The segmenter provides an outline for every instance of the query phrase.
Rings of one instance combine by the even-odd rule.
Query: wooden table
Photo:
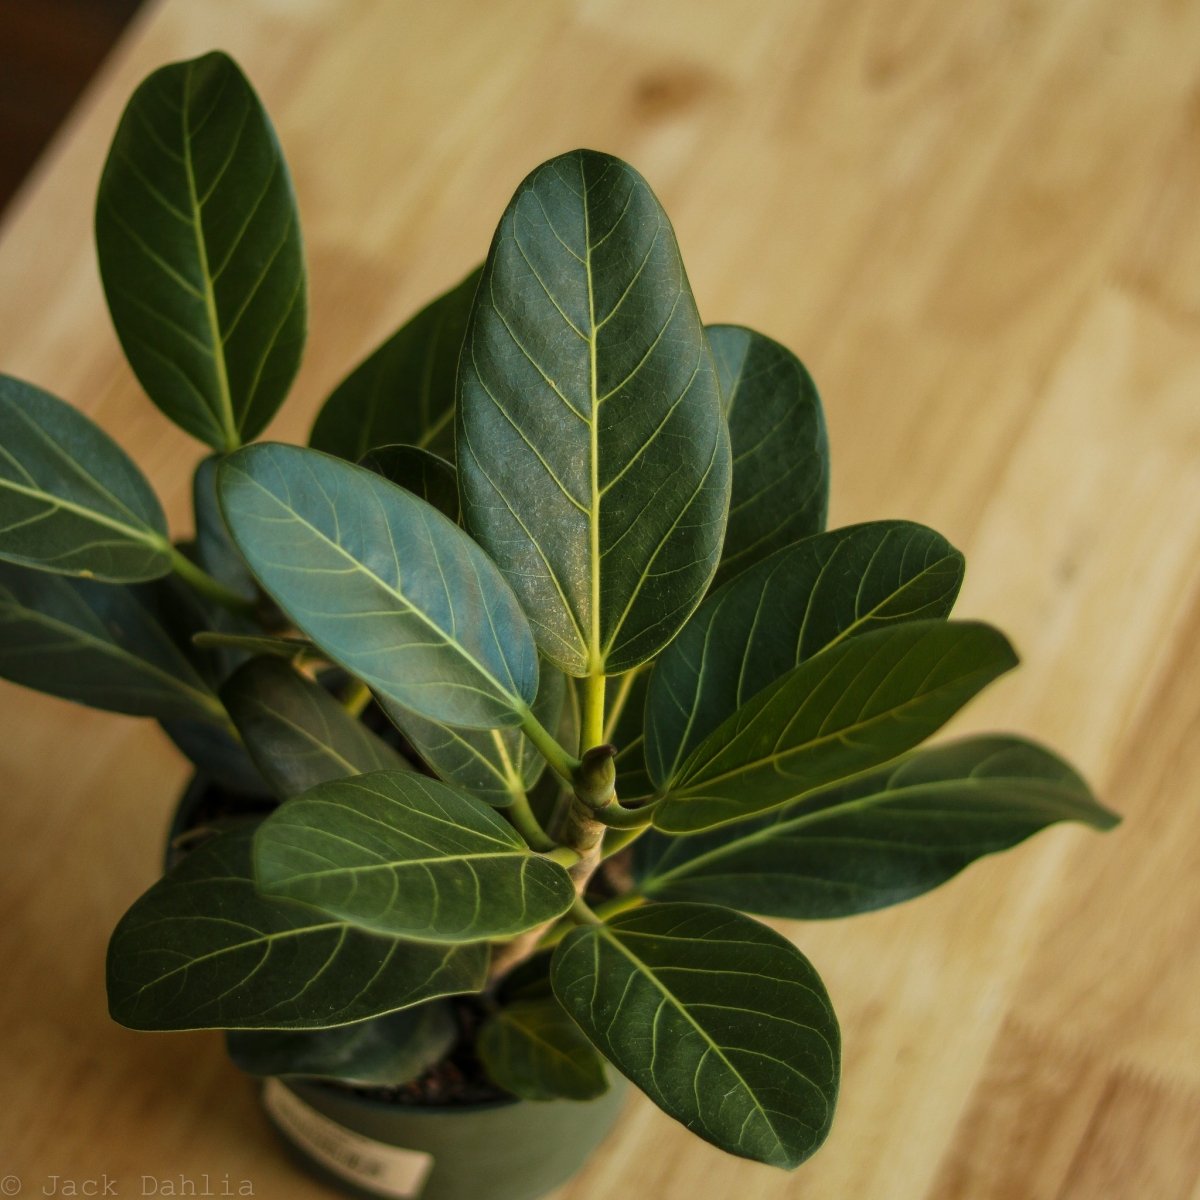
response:
[[[1076,759],[1127,822],[1107,838],[1064,826],[898,910],[790,930],[824,975],[843,1021],[846,1055],[842,1105],[826,1149],[793,1176],[732,1159],[689,1137],[644,1101],[631,1106],[605,1154],[560,1194],[563,1200],[951,1200],[1182,1200],[1200,1193],[1200,672],[1200,6],[1187,0],[908,0],[671,1],[166,0],[137,22],[10,213],[0,241],[0,365],[72,399],[114,433],[145,467],[179,523],[197,447],[141,397],[107,322],[90,241],[92,195],[108,141],[128,92],[154,66],[220,45],[238,56],[267,101],[296,174],[312,278],[312,339],[293,402],[272,432],[302,438],[315,407],[348,366],[414,309],[477,262],[514,184],[539,160],[581,143],[621,154],[647,174],[673,216],[705,318],[750,323],[788,343],[808,362],[825,395],[834,452],[834,524],[900,515],[932,523],[965,549],[971,564],[960,613],[994,621],[1013,635],[1026,664],[976,703],[955,729],[1010,728],[1039,734]],[[107,1020],[101,971],[107,935],[120,912],[153,877],[165,819],[186,769],[152,724],[93,713],[4,685],[0,865],[0,1175],[20,1175],[30,1195],[49,1180],[110,1177],[125,1196],[185,1180],[250,1180],[258,1197],[326,1197],[283,1160],[247,1085],[223,1059],[217,1034],[138,1036]]]

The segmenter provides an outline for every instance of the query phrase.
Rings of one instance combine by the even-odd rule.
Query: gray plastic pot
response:
[[[535,1200],[574,1176],[607,1135],[619,1115],[628,1087],[618,1076],[608,1092],[595,1100],[535,1102],[511,1100],[486,1105],[436,1108],[419,1108],[371,1100],[340,1089],[294,1080],[269,1080],[264,1089],[264,1107],[296,1158],[312,1171],[354,1194],[412,1200]]]

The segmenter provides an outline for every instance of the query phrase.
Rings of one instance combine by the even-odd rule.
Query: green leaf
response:
[[[520,1001],[498,1010],[485,1022],[479,1033],[477,1047],[480,1059],[491,1080],[522,1100],[547,1101],[557,1099],[590,1100],[608,1090],[604,1061],[578,1026],[553,996],[545,999]]]
[[[362,458],[360,465],[402,487],[430,503],[452,521],[458,523],[461,515],[456,470],[450,463],[429,451],[410,445],[386,445],[370,451]]]
[[[374,447],[403,443],[426,449],[450,461],[454,455],[454,431],[455,377],[467,319],[480,277],[479,267],[454,288],[432,302],[378,348],[337,387],[323,407],[312,430],[310,446],[356,462]]]
[[[201,717],[225,721],[224,709],[202,675],[177,645],[162,617],[162,591],[152,584],[134,587],[77,580],[0,563],[0,677],[36,690],[101,709],[132,715],[162,718]]]
[[[0,374],[0,559],[50,572],[116,582],[137,582],[159,577],[170,572],[170,547],[164,514],[147,481],[123,450],[89,419],[67,403],[27,383]]]
[[[947,616],[957,596],[964,572],[964,557],[942,537],[924,526],[902,521],[882,521],[853,526],[810,537],[769,556],[708,597],[657,662],[646,705],[646,758],[656,787],[666,789],[686,756],[726,718],[786,671],[848,637],[899,622]]]
[[[513,729],[466,729],[428,720],[383,698],[381,706],[415,751],[439,778],[454,784],[494,807],[507,807],[520,794],[525,793],[535,785],[545,769],[545,760],[521,731]],[[538,694],[532,707],[533,716],[545,727],[552,730],[558,726],[566,694],[566,678],[553,666],[542,662]]]
[[[224,789],[247,796],[265,797],[269,792],[268,786],[238,736],[226,725],[213,720],[177,718],[161,721],[162,728],[175,746],[201,774]]]
[[[253,761],[278,798],[289,799],[324,781],[383,769],[409,770],[404,758],[352,716],[325,688],[303,676],[278,658],[259,657],[250,660],[238,669],[221,690],[222,699]]]
[[[796,667],[765,688],[708,736],[683,763],[670,793],[654,808],[654,825],[667,833],[691,833],[766,811],[891,760],[923,741],[988,683],[1017,664],[1016,655],[1002,634],[983,623],[931,621],[911,622],[879,629],[836,644]]]
[[[829,450],[824,418],[816,387],[800,360],[782,345],[763,335],[740,326],[709,326],[707,331],[717,368],[724,411],[729,425],[733,462],[731,503],[723,553],[715,583],[723,583],[785,545],[824,530],[829,493]]]
[[[216,482],[221,456],[211,455],[200,461],[193,478],[193,499],[196,527],[193,549],[195,561],[207,572],[228,588],[248,601],[254,601],[258,596],[258,590],[253,576],[231,539],[220,510]]]
[[[248,81],[230,58],[216,52],[154,71],[135,91],[118,126],[100,183],[96,211],[96,239],[102,280],[116,331],[135,374],[154,403],[183,429],[217,449],[231,449],[260,433],[285,397],[298,367],[306,331],[305,273],[298,218],[289,173],[270,121]]]
[[[490,560],[468,536],[426,502],[366,470],[312,450],[265,443],[237,452],[222,465],[219,482],[223,511],[235,541],[260,582],[298,628],[336,662],[370,686],[378,695],[435,720],[478,729],[518,725],[538,687],[537,655],[527,621],[513,593]]]
[[[365,1021],[325,1030],[303,1031],[237,1030],[226,1035],[227,1049],[235,1065],[249,1074],[261,1077],[279,1076],[324,1079],[366,1087],[398,1086],[417,1078],[446,1055],[456,1040],[459,1028],[448,1005],[443,1001],[432,1001]]]
[[[572,906],[575,891],[565,870],[554,861],[531,852],[514,828],[492,809],[457,789],[412,773],[380,772],[324,783],[282,806],[259,827],[255,855],[258,885],[267,894],[301,901],[358,926],[424,941],[467,942],[510,937],[559,916]]]
[[[961,740],[922,751],[859,778],[816,793],[761,820],[743,822],[697,837],[669,838],[652,833],[638,841],[634,860],[642,892],[657,899],[712,901],[768,916],[807,919],[842,917],[895,904],[937,887],[981,856],[1007,849],[1055,822],[1073,819],[1101,830],[1113,827],[1119,818],[1095,802],[1085,782],[1066,763],[1046,749],[1018,737],[993,735]]]
[[[520,597],[544,654],[569,674],[620,673],[655,656],[699,602],[717,566],[730,492],[730,454],[713,361],[668,219],[643,178],[617,158],[579,150],[544,163],[520,185],[497,230],[473,307],[459,372],[458,461],[465,524],[495,559]]]
[[[822,982],[808,960],[782,936],[737,913],[710,905],[650,904],[599,926],[581,926],[568,933],[555,954],[552,970],[554,993],[599,1050],[666,1112],[702,1138],[731,1153],[780,1167],[795,1168],[815,1151],[828,1133],[837,1096],[840,1062],[840,1038],[836,1020]]]
[[[135,1029],[320,1029],[343,1025],[405,1008],[432,998],[479,990],[486,977],[487,951],[484,945],[450,946],[408,942],[357,928],[304,905],[260,896],[254,884],[251,857],[252,830],[221,833],[189,854],[171,873],[138,899],[118,924],[109,946],[107,972],[110,1013],[117,1022]]]

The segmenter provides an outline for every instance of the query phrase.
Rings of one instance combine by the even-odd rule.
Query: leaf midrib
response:
[[[995,784],[1001,786],[1023,785],[1031,781],[1018,776],[990,776],[985,780],[973,781],[970,777],[912,784],[893,789],[884,788],[870,796],[861,797],[782,821],[775,822],[764,828],[695,856],[664,872],[651,875],[651,884],[693,873],[698,867],[743,852],[746,848],[781,837],[789,837],[798,830],[855,812],[866,811],[909,798],[915,793],[943,792],[964,788],[976,790]],[[1066,793],[1070,790],[1045,779],[1039,782]]]
[[[945,683],[920,693],[865,720],[860,719],[833,732],[808,739],[786,751],[769,754],[712,776],[688,779],[686,760],[681,775],[681,784],[677,794],[685,796],[689,788],[710,786],[795,756],[828,743],[850,737],[879,723],[894,719],[913,706],[921,704],[946,691],[957,689],[976,677],[989,675],[991,667],[980,667],[970,673],[956,676]],[[734,713],[705,739],[715,738],[724,726],[737,718],[738,714]],[[726,748],[747,729],[748,725],[736,731],[726,744]],[[698,756],[706,742],[701,742],[689,757]],[[776,689],[776,693],[783,690],[784,675]],[[763,707],[775,698],[773,694],[761,703]],[[757,695],[762,697],[769,689],[765,689]]]
[[[725,1054],[723,1048],[691,1014],[687,1007],[655,973],[647,964],[621,942],[608,927],[600,926],[595,929],[593,936],[602,937],[628,959],[661,994],[691,1025],[735,1078],[770,1130],[780,1151],[787,1152],[783,1140],[763,1105],[745,1079]]]
[[[284,500],[247,472],[241,471],[243,477],[288,513],[300,524],[343,557],[357,571],[375,583],[403,606],[404,612],[415,617],[473,668],[507,700],[517,715],[524,716],[529,710],[524,700],[506,687],[458,641],[454,639],[403,594],[347,551],[341,544],[334,540],[300,514],[291,503]]]
[[[187,64],[180,111],[183,163],[191,209],[193,230],[203,286],[203,298],[209,330],[220,407],[217,414],[226,450],[231,451],[239,447],[241,440],[234,416],[222,335],[205,240],[191,148],[191,136],[189,123],[194,62]]]

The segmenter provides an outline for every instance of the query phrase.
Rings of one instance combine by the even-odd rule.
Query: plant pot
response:
[[[608,1134],[620,1112],[628,1088],[624,1080],[616,1076],[608,1093],[590,1102],[506,1100],[487,1105],[425,1108],[387,1103],[317,1083],[275,1079],[263,1086],[263,1106],[295,1157],[316,1174],[358,1195],[410,1200],[535,1200],[573,1176]]]
[[[384,1101],[321,1082],[279,1078],[268,1079],[261,1090],[264,1109],[297,1163],[350,1194],[409,1200],[536,1200],[574,1175],[613,1128],[629,1088],[623,1077],[610,1071],[610,1090],[595,1100],[534,1102],[506,1099],[484,1104],[425,1107]],[[183,791],[169,827],[164,864],[169,871],[187,852],[187,835],[203,817],[215,784],[197,773]],[[244,796],[253,816],[274,804],[267,796]]]

